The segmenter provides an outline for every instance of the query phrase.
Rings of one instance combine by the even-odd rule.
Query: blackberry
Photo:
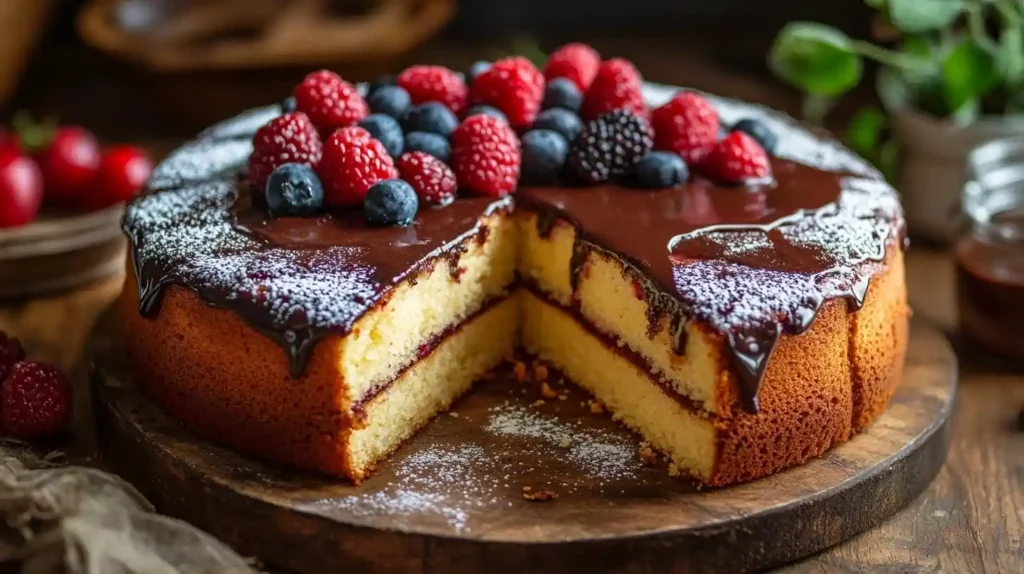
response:
[[[396,159],[402,155],[404,144],[404,135],[398,121],[392,117],[387,115],[374,113],[370,115],[358,124],[371,134],[371,136],[382,142],[389,155]]]
[[[653,146],[652,131],[646,120],[625,110],[616,110],[606,113],[585,124],[582,130],[573,143],[568,164],[572,172],[583,184],[598,184],[625,177],[633,173],[636,164],[650,152]]]
[[[770,154],[774,153],[777,143],[777,135],[763,123],[753,118],[745,118],[733,125],[730,131],[741,131],[749,135],[755,140]]]

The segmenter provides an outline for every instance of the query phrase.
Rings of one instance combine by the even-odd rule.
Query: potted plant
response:
[[[846,131],[846,144],[876,164],[900,189],[911,234],[946,243],[952,229],[951,211],[955,208],[963,181],[965,157],[970,148],[994,138],[1024,133],[1024,4],[1019,0],[865,0],[877,13],[872,42],[852,38],[838,29],[812,22],[791,22],[780,31],[770,51],[769,64],[775,75],[805,93],[805,114],[810,121],[821,121],[834,101],[862,81],[865,59],[878,64],[875,83],[881,106],[862,109],[853,117]]]

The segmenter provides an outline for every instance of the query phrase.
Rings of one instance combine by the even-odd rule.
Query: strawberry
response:
[[[697,166],[717,143],[720,123],[718,113],[707,99],[698,93],[683,90],[669,101],[652,112],[652,122],[655,132],[655,149],[674,152],[679,155],[691,166]]]
[[[454,201],[457,188],[456,177],[450,168],[442,161],[424,152],[414,151],[402,155],[397,165],[401,177],[411,185],[420,199],[426,203],[438,205],[446,205]]]
[[[584,99],[581,115],[584,120],[593,120],[605,113],[622,108],[637,116],[646,117],[649,112],[642,93],[642,77],[632,63],[623,59],[612,59],[601,63]]]
[[[293,112],[273,119],[258,130],[253,138],[253,151],[250,157],[248,167],[248,179],[253,189],[261,190],[265,187],[267,178],[274,169],[286,163],[298,163],[313,166],[320,162],[322,151],[322,144],[316,128],[307,115],[302,112]]]
[[[588,90],[596,75],[601,62],[599,53],[588,45],[581,43],[569,43],[555,50],[549,57],[543,72],[545,79],[549,82],[557,78],[563,77],[572,81],[584,93]]]
[[[744,132],[734,131],[721,140],[708,154],[701,167],[701,173],[718,182],[728,184],[751,183],[760,183],[772,177],[772,168],[767,154],[761,145],[752,137]]]
[[[98,173],[88,193],[82,195],[79,206],[89,210],[96,210],[126,201],[134,197],[148,178],[153,168],[152,163],[144,151],[134,146],[123,145],[111,148],[104,153]]]
[[[92,133],[80,126],[66,126],[58,129],[49,141],[35,156],[43,176],[46,199],[60,206],[75,206],[79,198],[88,188],[99,168],[101,160],[101,151],[98,141]]]
[[[13,149],[0,149],[0,228],[20,226],[29,223],[35,219],[43,200],[44,190],[43,177],[37,165],[32,159]]]
[[[398,75],[396,82],[398,86],[406,90],[409,95],[413,105],[434,101],[440,102],[457,115],[466,107],[468,89],[461,75],[447,68],[440,66],[419,65],[408,68]]]
[[[454,132],[452,138],[452,164],[458,181],[461,186],[481,195],[496,196],[504,196],[516,190],[521,164],[520,146],[516,135],[507,123],[488,115],[479,114],[467,118]]]
[[[65,428],[71,414],[72,392],[69,381],[61,371],[52,365],[35,362],[19,362],[12,367],[0,389],[0,424],[5,434],[24,439],[30,439],[48,436],[56,433]]]
[[[528,128],[534,121],[540,110],[544,92],[545,82],[543,74],[526,58],[519,56],[498,60],[487,70],[475,78],[470,89],[470,98],[474,104],[487,104],[499,109],[507,118],[512,127],[518,129]]]
[[[293,91],[297,110],[306,114],[319,131],[324,140],[337,129],[353,125],[365,119],[369,112],[369,107],[353,85],[343,79],[335,73],[327,70],[320,70],[307,75]]]
[[[334,207],[358,205],[362,202],[371,186],[380,181],[397,177],[397,172],[392,159],[381,142],[373,138],[366,129],[356,126],[338,129],[325,143],[322,158],[317,168],[317,172],[323,184],[325,205]]]

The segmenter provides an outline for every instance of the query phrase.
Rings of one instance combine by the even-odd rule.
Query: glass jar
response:
[[[967,177],[961,195],[960,208],[961,226],[953,251],[956,267],[958,315],[961,335],[968,341],[1006,360],[1014,367],[1024,367],[1024,136],[991,141],[976,148],[968,156],[966,169]]]

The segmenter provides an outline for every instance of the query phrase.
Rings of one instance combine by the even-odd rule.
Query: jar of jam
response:
[[[1010,366],[1024,368],[1024,136],[991,141],[976,148],[968,156],[966,170],[967,176],[960,200],[960,232],[954,244],[960,334],[968,341],[1005,360]]]

